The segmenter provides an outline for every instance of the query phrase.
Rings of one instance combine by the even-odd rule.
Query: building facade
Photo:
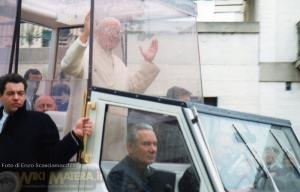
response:
[[[218,107],[227,108],[291,120],[293,126],[298,137],[300,136],[300,71],[296,68],[298,56],[298,45],[297,24],[300,19],[300,2],[296,0],[250,0],[246,1],[238,0],[216,0],[214,1],[197,1],[199,14],[198,19],[199,41],[203,79],[204,97],[218,97]]]

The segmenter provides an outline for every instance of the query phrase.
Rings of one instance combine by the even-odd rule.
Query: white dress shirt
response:
[[[3,115],[1,119],[0,120],[0,134],[2,131],[4,123],[8,116],[8,112],[7,114],[3,109]]]

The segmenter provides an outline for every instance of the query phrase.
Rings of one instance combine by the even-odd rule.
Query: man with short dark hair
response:
[[[175,174],[170,172],[156,170],[150,166],[155,160],[157,151],[157,139],[155,134],[151,125],[143,123],[139,123],[130,128],[127,134],[127,147],[128,155],[122,160],[112,169],[108,175],[108,180],[107,181],[110,192],[137,192],[144,191],[142,192],[170,191],[174,191]]]
[[[191,97],[192,93],[184,88],[176,86],[174,86],[168,89],[166,97],[169,98],[178,100],[183,101],[190,101],[191,99]]]
[[[26,95],[26,99],[27,101],[26,105],[26,109],[31,110],[33,109],[33,104],[35,100],[38,96],[37,93],[39,86],[41,79],[42,81],[42,76],[41,72],[38,69],[32,68],[26,71],[24,75],[24,79],[25,79],[27,84]]]
[[[9,172],[16,175],[23,176],[23,179],[17,182],[21,184],[21,192],[47,191],[49,168],[41,168],[41,165],[58,165],[68,163],[71,157],[75,155],[82,147],[81,138],[84,134],[90,135],[92,132],[92,123],[89,118],[82,118],[78,120],[73,131],[68,134],[59,142],[59,134],[56,125],[48,115],[44,113],[25,110],[25,94],[27,86],[26,80],[17,74],[8,74],[0,77],[0,99],[3,105],[0,109],[0,155],[0,174]],[[39,174],[44,175],[43,179],[29,179],[30,175]],[[2,191],[1,186],[0,184],[0,191]]]

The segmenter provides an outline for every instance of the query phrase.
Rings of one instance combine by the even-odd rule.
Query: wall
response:
[[[259,113],[274,117],[276,117],[291,120],[292,125],[299,139],[300,137],[300,120],[299,116],[300,112],[300,83],[292,83],[291,90],[286,92],[284,82],[260,82],[260,109]]]
[[[198,23],[199,39],[200,56],[203,81],[203,92],[205,97],[209,97],[218,96],[218,107],[253,113],[258,113],[259,105],[259,82],[258,49],[259,44],[258,23]]]
[[[300,112],[300,92],[299,90],[300,84],[299,80],[300,74],[299,70],[295,70],[294,63],[297,57],[297,50],[298,52],[297,41],[296,24],[300,19],[300,1],[296,0],[257,0],[255,9],[257,13],[256,17],[260,24],[260,64],[261,68],[260,73],[260,108],[259,113],[265,115],[287,119],[291,120],[293,127],[299,138],[300,138],[300,120],[299,116]],[[285,89],[285,81],[292,81],[292,91],[286,91]]]
[[[234,109],[240,111],[253,112],[258,114],[287,119],[291,120],[293,127],[300,138],[300,117],[299,119],[300,110],[299,103],[300,71],[295,69],[294,61],[296,61],[298,48],[297,43],[296,23],[300,20],[300,0],[250,0],[247,6],[251,8],[251,19],[257,22],[258,31],[255,35],[247,23],[236,23],[237,19],[231,19],[231,23],[215,23],[214,5],[215,1],[199,1],[199,21],[211,21],[211,23],[201,23],[202,27],[198,28],[199,32],[199,37],[203,82],[203,90],[204,96],[217,96],[219,101],[218,106],[220,107]],[[292,82],[292,91],[285,91],[285,82]],[[245,29],[244,33],[238,31],[237,28]],[[223,17],[224,21],[227,17]]]

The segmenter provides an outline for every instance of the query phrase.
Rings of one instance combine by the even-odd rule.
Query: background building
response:
[[[206,1],[202,0],[197,2],[198,6],[198,21],[199,41],[203,80],[203,89],[204,97],[212,97],[216,99],[218,107],[233,109],[253,113],[287,119],[291,120],[293,126],[298,137],[300,136],[300,71],[296,67],[296,61],[299,56],[298,51],[298,47],[297,24],[300,19],[300,1],[294,0],[218,0]]]

